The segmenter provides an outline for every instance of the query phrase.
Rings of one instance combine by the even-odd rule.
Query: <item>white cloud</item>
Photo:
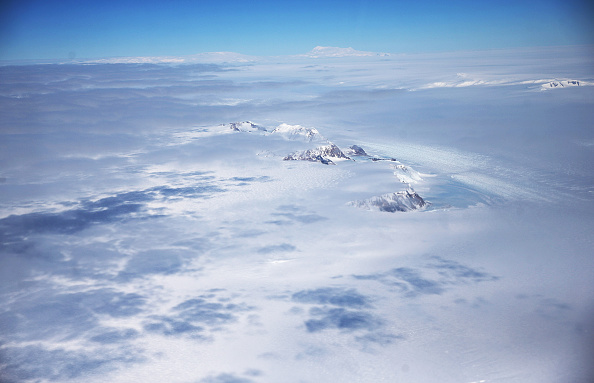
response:
[[[0,317],[2,375],[13,381],[170,382],[383,381],[397,377],[416,382],[472,382],[515,378],[524,382],[581,381],[589,373],[584,335],[592,331],[589,309],[594,299],[591,274],[592,182],[592,86],[591,64],[565,48],[550,61],[550,51],[364,56],[350,49],[319,49],[320,53],[342,56],[326,61],[304,56],[256,60],[243,64],[240,56],[212,53],[211,64],[178,64],[148,57],[161,65],[51,65],[2,67],[0,149],[0,276],[3,282]],[[358,209],[347,204],[401,191],[414,182],[415,191],[432,204],[422,211],[393,213]],[[329,166],[318,162],[282,161],[289,153],[315,148],[328,140],[343,149],[356,144],[367,152]],[[564,85],[575,78],[581,86],[553,92],[535,92],[555,80]]]

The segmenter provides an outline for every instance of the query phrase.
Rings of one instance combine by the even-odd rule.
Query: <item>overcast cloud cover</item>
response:
[[[117,2],[8,2],[0,7],[0,140],[0,382],[153,382],[202,383],[332,382],[591,382],[594,347],[594,129],[594,86],[591,5],[584,1],[467,2],[328,1],[324,2],[141,2],[125,0]]]

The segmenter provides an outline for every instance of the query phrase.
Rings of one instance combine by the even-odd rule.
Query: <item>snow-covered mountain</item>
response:
[[[429,204],[411,188],[408,189],[400,192],[390,193],[379,196],[375,196],[365,200],[348,202],[350,205],[369,210],[373,210],[385,212],[405,212],[415,210],[422,210]]]
[[[339,159],[351,159],[343,153],[339,147],[331,143],[328,145],[321,146],[316,148],[303,151],[297,152],[292,153],[286,156],[283,160],[300,160],[316,162],[320,162],[324,164],[334,164],[330,158]]]
[[[356,157],[363,157],[364,159],[368,159],[374,162],[381,161],[390,161],[394,162],[398,161],[394,158],[390,157],[385,157],[371,156],[361,147],[357,145],[353,145],[344,150],[344,153],[349,156]]]
[[[265,132],[268,130],[267,129],[261,126],[257,125],[250,121],[246,121],[242,122],[235,122],[228,124],[229,128],[234,131],[243,132]]]
[[[391,56],[387,53],[380,53],[364,51],[360,51],[356,50],[351,47],[346,48],[334,47],[330,47],[317,46],[303,56],[314,58],[333,57],[360,57],[383,56]]]
[[[283,123],[270,132],[273,134],[281,136],[287,139],[292,140],[297,140],[309,142],[329,142],[326,138],[322,136],[316,128],[310,128],[304,127],[300,125],[291,125]]]
[[[541,85],[543,89],[549,89],[560,88],[569,87],[580,86],[580,81],[574,80],[554,80]]]
[[[398,178],[400,182],[409,184],[416,183],[423,180],[419,172],[408,166],[402,164],[394,165],[394,175]]]
[[[293,152],[284,157],[283,160],[300,160],[305,161],[320,162],[324,164],[333,164],[332,159],[351,159],[344,154],[340,148],[321,135],[319,131],[315,128],[309,128],[298,125],[291,125],[282,123],[269,134],[279,135],[289,140],[300,141],[304,141],[310,143],[326,143],[324,145],[309,149]]]
[[[348,148],[344,150],[344,153],[349,156],[368,156],[364,149],[357,145],[353,145]]]

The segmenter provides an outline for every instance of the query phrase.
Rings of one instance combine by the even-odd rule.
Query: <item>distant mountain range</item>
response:
[[[339,147],[334,144],[330,143],[330,144],[318,147],[314,149],[309,149],[304,151],[296,152],[292,153],[282,159],[285,160],[302,160],[316,162],[320,162],[326,164],[335,164],[331,159],[344,159],[349,160],[350,158],[343,153]]]
[[[317,46],[309,52],[304,55],[305,56],[313,58],[332,57],[359,57],[382,56],[390,56],[390,53],[382,53],[363,51],[359,51],[354,49],[350,47],[346,48],[334,47],[329,47]]]

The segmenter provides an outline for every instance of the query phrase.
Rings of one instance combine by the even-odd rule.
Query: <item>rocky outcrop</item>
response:
[[[411,188],[409,184],[416,183],[422,180],[420,174],[410,167],[401,164],[394,158],[370,157],[364,149],[357,145],[352,145],[344,151],[321,135],[317,129],[304,127],[299,125],[282,124],[269,132],[264,128],[248,121],[226,124],[221,124],[236,132],[258,132],[265,136],[278,136],[291,141],[301,141],[294,144],[295,148],[311,148],[306,150],[296,151],[283,157],[283,161],[302,161],[317,162],[327,165],[335,165],[335,161],[351,160],[350,156],[362,158],[363,160],[396,162],[391,165],[398,180],[409,185],[408,190],[376,196],[364,200],[348,202],[350,205],[370,210],[389,212],[403,212],[423,209],[429,204]],[[258,155],[267,157],[276,155],[269,151],[262,151]]]
[[[292,153],[283,158],[283,160],[300,160],[305,161],[320,162],[324,164],[334,164],[330,158],[339,159],[351,159],[343,153],[336,145],[330,143],[330,144],[307,150],[299,152]]]
[[[379,196],[372,197],[368,199],[360,201],[354,201],[349,203],[350,205],[369,210],[373,210],[387,212],[405,212],[415,210],[423,210],[428,204],[411,187],[408,190],[399,192],[386,194]]]
[[[352,145],[344,151],[345,154],[349,156],[368,156],[364,149],[356,145]]]
[[[231,130],[239,132],[266,132],[266,129],[249,121],[245,121],[243,122],[238,122],[230,123],[229,126]]]
[[[555,88],[560,88],[576,86],[580,86],[580,82],[576,80],[556,80],[548,82],[542,85],[542,88],[546,89]]]

